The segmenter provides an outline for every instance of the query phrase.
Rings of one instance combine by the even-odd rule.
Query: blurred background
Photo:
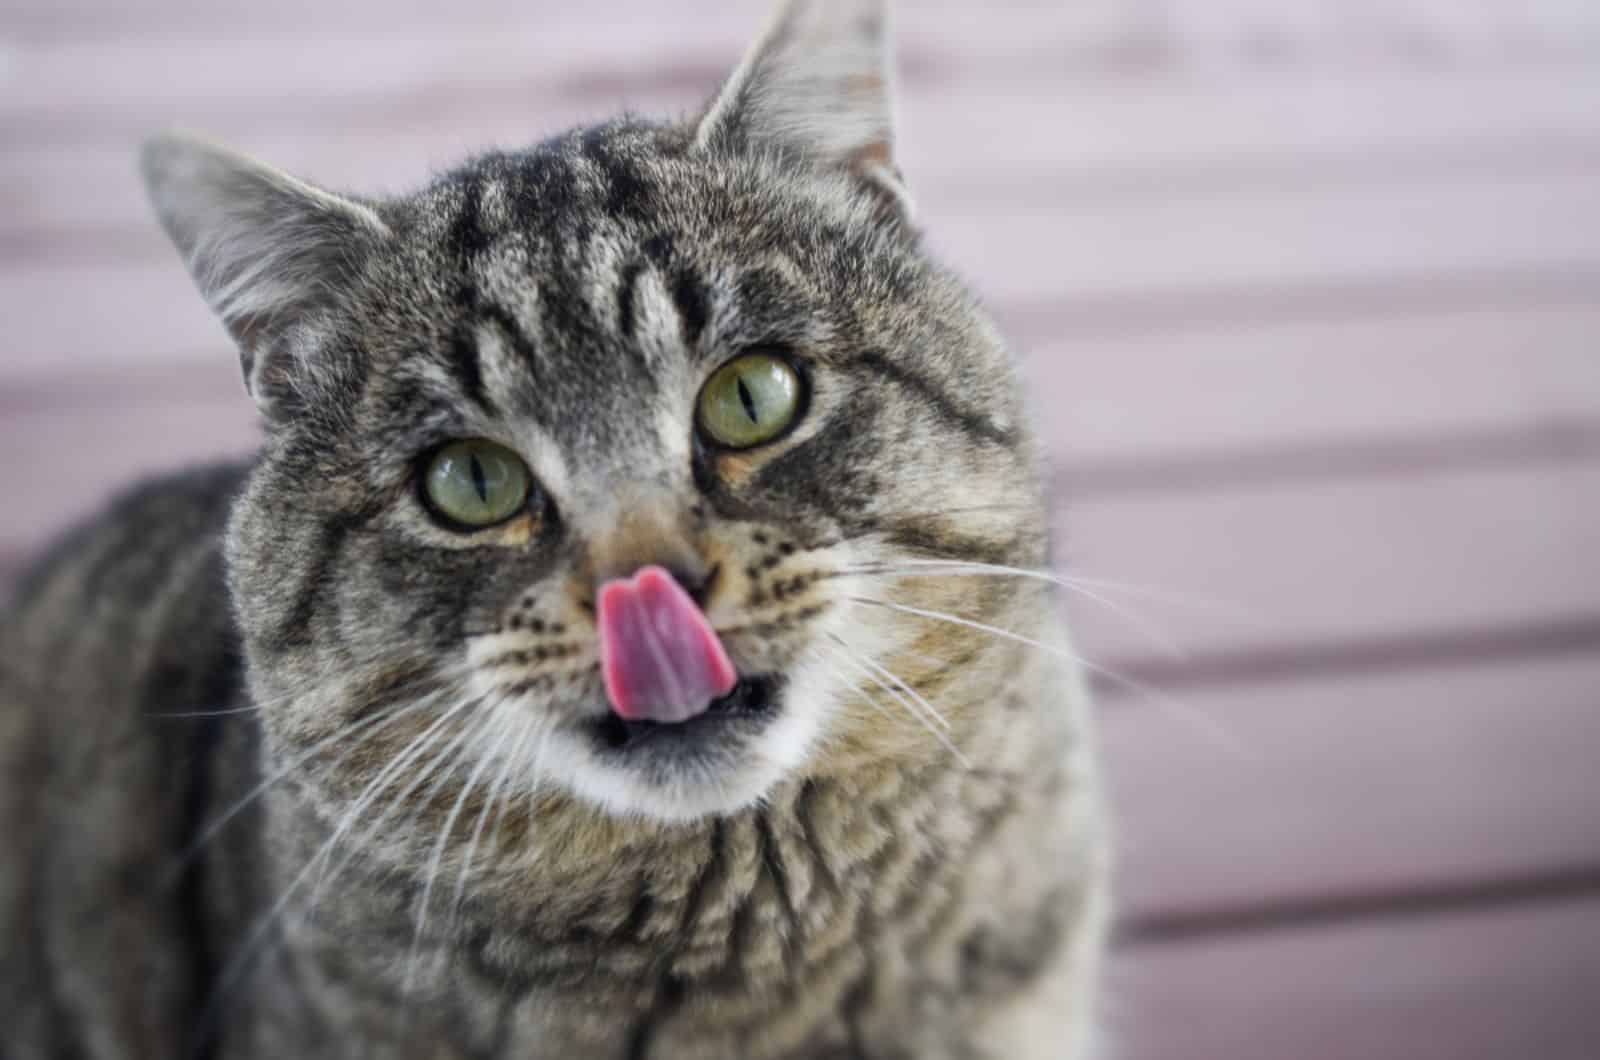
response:
[[[900,7],[902,159],[933,244],[971,276],[1021,350],[1047,437],[1068,568],[1106,586],[1070,603],[1101,691],[1102,738],[1121,826],[1121,920],[1108,1009],[1123,1060],[1593,1059],[1600,1042],[1600,2],[1581,0],[1083,0],[1010,4],[920,0]],[[173,123],[204,132],[334,187],[400,191],[470,150],[517,145],[624,106],[655,116],[688,112],[710,93],[763,22],[765,4],[678,0],[454,0],[6,0],[0,12],[0,497],[0,586],[50,533],[138,474],[250,449],[256,430],[232,351],[152,221],[132,171],[138,137]]]

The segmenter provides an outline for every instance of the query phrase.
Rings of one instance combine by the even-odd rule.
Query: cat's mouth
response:
[[[632,753],[646,747],[663,751],[700,749],[707,741],[717,739],[734,727],[743,733],[759,728],[777,716],[784,679],[775,673],[741,676],[729,692],[711,701],[705,709],[684,721],[668,722],[626,719],[613,712],[593,721],[591,728],[598,747],[610,753]]]

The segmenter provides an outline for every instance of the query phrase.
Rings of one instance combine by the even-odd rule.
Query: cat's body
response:
[[[184,861],[209,823],[249,794],[262,779],[259,724],[249,705],[222,587],[222,519],[242,477],[234,468],[163,480],[131,495],[39,569],[4,629],[4,826],[12,851],[5,878],[7,948],[7,1056],[181,1056],[196,1028],[215,1038],[213,1056],[606,1056],[1073,1057],[1092,1022],[1086,1005],[1100,938],[1100,869],[1081,837],[1100,828],[1076,709],[1059,695],[1071,675],[1023,670],[994,687],[1008,723],[965,751],[983,770],[888,767],[782,788],[764,809],[687,827],[619,829],[559,856],[511,864],[497,887],[475,895],[449,941],[438,931],[424,945],[450,952],[449,971],[404,990],[418,877],[349,867],[319,899],[318,922],[256,925],[328,830],[328,823],[305,819],[293,789],[242,812]],[[229,960],[259,935],[263,950],[253,974],[235,973]],[[95,616],[93,632],[71,631],[63,616]],[[275,842],[263,827],[270,814],[285,815]]]
[[[335,197],[213,150],[169,140],[146,155],[157,207],[241,347],[270,435],[257,463],[153,483],[71,537],[26,581],[0,629],[0,827],[12,839],[0,879],[4,1056],[745,1058],[1086,1056],[1105,915],[1105,838],[1082,688],[1045,583],[982,564],[1035,569],[1045,560],[1044,518],[1031,443],[1005,349],[958,283],[921,254],[877,111],[830,139],[790,105],[831,86],[872,111],[884,88],[849,58],[882,33],[871,5],[841,21],[794,4],[694,128],[615,123],[475,162],[407,200],[371,205]],[[637,723],[598,674],[596,588],[652,563],[690,589],[741,674],[733,705],[683,724]],[[478,530],[431,519],[415,470],[444,442],[489,437],[525,460],[539,486],[513,516]],[[740,449],[707,445],[693,417],[707,372],[750,349],[780,351],[805,389],[783,433]],[[817,74],[795,79],[796,58],[831,41]]]

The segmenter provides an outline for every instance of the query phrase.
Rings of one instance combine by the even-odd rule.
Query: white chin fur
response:
[[[651,777],[644,769],[597,756],[582,738],[566,731],[553,736],[544,769],[548,777],[567,790],[614,816],[651,818],[674,823],[731,814],[759,802],[774,786],[803,762],[820,729],[821,715],[818,702],[795,698],[791,684],[778,716],[724,773],[701,775],[686,769],[663,778]]]

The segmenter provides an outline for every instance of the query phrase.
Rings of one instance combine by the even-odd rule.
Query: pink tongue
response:
[[[738,676],[717,636],[694,601],[663,568],[652,566],[640,569],[632,579],[614,579],[601,586],[598,601],[598,623],[603,680],[614,712],[623,719],[662,722],[682,722],[703,712],[711,701],[733,690]]]

